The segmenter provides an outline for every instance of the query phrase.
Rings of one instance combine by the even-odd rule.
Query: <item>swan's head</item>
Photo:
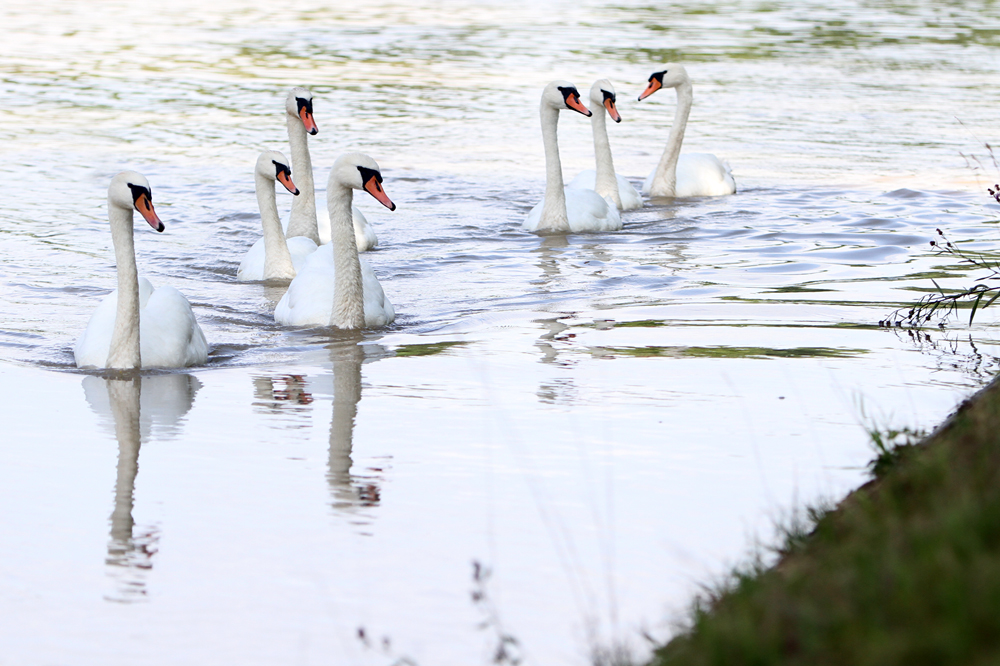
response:
[[[339,157],[335,162],[329,178],[328,190],[332,191],[335,185],[345,186],[360,190],[365,190],[381,203],[391,210],[395,210],[396,206],[388,197],[382,187],[382,177],[379,166],[374,159],[363,153],[347,153]]]
[[[682,65],[671,63],[663,66],[663,69],[655,72],[649,77],[647,88],[638,98],[640,101],[662,88],[675,88],[685,83],[690,81],[686,71]]]
[[[166,228],[153,209],[151,189],[145,177],[135,171],[125,171],[118,174],[113,178],[108,191],[108,204],[127,210],[136,209],[155,231],[161,232]]]
[[[600,79],[593,84],[590,93],[590,99],[593,105],[598,106],[604,106],[610,116],[616,123],[621,122],[621,117],[616,108],[616,94],[613,86],[609,80],[605,79]]]
[[[556,110],[570,109],[578,112],[588,117],[592,115],[591,111],[586,108],[581,101],[579,92],[573,84],[565,81],[553,81],[546,86],[542,94],[542,104]]]
[[[256,164],[256,172],[260,175],[272,181],[278,181],[290,192],[294,195],[298,195],[299,191],[291,179],[291,172],[287,158],[280,151],[263,151],[259,157]]]
[[[286,112],[291,116],[299,118],[310,135],[315,135],[319,132],[313,116],[313,98],[312,94],[308,89],[301,87],[295,87],[289,93],[286,99]]]

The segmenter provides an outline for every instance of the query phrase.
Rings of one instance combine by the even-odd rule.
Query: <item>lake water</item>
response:
[[[717,578],[794,507],[842,495],[865,480],[870,451],[863,425],[932,427],[997,369],[993,310],[919,335],[878,328],[878,320],[934,287],[969,285],[975,276],[928,246],[938,227],[974,251],[995,248],[1000,209],[984,192],[999,176],[982,142],[994,139],[1000,96],[1000,16],[994,3],[813,2],[518,2],[172,2],[164,4],[41,1],[0,6],[0,132],[4,205],[0,210],[0,396],[4,417],[0,464],[0,664],[390,664],[404,658],[421,665],[491,663],[502,636],[514,636],[526,664],[587,664],[596,648],[628,643],[639,657],[647,650],[643,632],[663,640],[700,585]],[[276,327],[270,315],[282,290],[234,281],[241,255],[260,235],[251,171],[260,149],[288,150],[282,108],[293,84],[312,88],[319,133],[310,143],[320,189],[337,154],[360,149],[378,159],[397,212],[357,197],[381,239],[370,259],[399,315],[393,327],[356,334]],[[617,169],[639,183],[657,161],[673,119],[673,91],[635,102],[649,74],[670,60],[684,62],[696,85],[685,149],[713,152],[731,162],[740,191],[732,197],[658,202],[625,215],[622,233],[539,237],[521,231],[520,222],[544,191],[537,95],[550,79],[569,79],[584,92],[600,76],[615,82],[623,122],[610,128]],[[140,273],[187,294],[212,347],[208,366],[117,383],[74,369],[71,346],[116,278],[104,203],[110,176],[127,167],[148,176],[166,234],[135,228]],[[589,122],[564,113],[559,132],[566,176],[592,165]],[[474,581],[474,561],[491,572]]]

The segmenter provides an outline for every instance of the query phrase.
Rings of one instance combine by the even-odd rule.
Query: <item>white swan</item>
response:
[[[558,112],[564,109],[570,109],[591,117],[591,112],[582,104],[578,90],[570,82],[556,81],[546,85],[541,97],[540,114],[546,165],[546,186],[544,199],[530,211],[523,225],[526,230],[541,233],[590,232],[616,230],[622,229],[622,224],[617,209],[593,190],[564,187],[557,137]]]
[[[156,231],[163,232],[164,226],[156,214],[151,201],[151,190],[146,179],[136,172],[126,171],[114,176],[108,191],[108,213],[117,264],[118,289],[107,296],[98,306],[74,348],[77,367],[128,370],[156,367],[182,367],[201,364],[207,360],[208,348],[204,335],[195,318],[189,303],[181,293],[172,287],[153,288],[146,278],[138,278],[134,250],[133,223],[133,208],[137,210]]]
[[[311,157],[309,152],[307,134],[316,135],[318,130],[313,113],[313,95],[307,88],[295,87],[286,96],[286,121],[291,152],[292,166],[302,193],[293,202],[286,234],[288,238],[303,236],[309,238],[318,245],[329,242],[329,218],[321,212],[317,214]],[[352,208],[356,240],[359,252],[367,251],[378,245],[377,236],[359,209]]]
[[[714,155],[706,153],[690,153],[679,155],[693,99],[692,84],[684,67],[677,64],[667,64],[662,71],[655,72],[650,76],[647,88],[638,98],[639,102],[661,88],[676,88],[677,102],[674,121],[665,149],[657,167],[646,179],[643,186],[643,193],[651,196],[666,197],[718,196],[736,193],[736,185],[729,166]]]
[[[255,188],[260,212],[263,235],[246,253],[237,272],[237,281],[284,280],[293,279],[307,257],[317,249],[317,245],[310,238],[299,236],[286,239],[282,230],[276,203],[275,182],[280,182],[290,192],[297,196],[300,192],[292,181],[287,160],[283,154],[277,151],[264,151],[258,158],[255,168]]]
[[[359,153],[349,153],[337,158],[329,177],[327,193],[332,240],[310,256],[277,305],[274,316],[278,323],[293,326],[334,326],[344,329],[385,326],[394,320],[394,308],[386,297],[368,261],[358,255],[351,218],[353,189],[365,190],[392,211],[396,207],[381,188],[382,177],[377,163],[369,156]]]
[[[597,170],[586,170],[577,175],[568,186],[580,189],[592,189],[615,205],[619,211],[641,208],[643,204],[641,196],[625,178],[615,172],[606,123],[606,115],[602,112],[595,112],[591,118]],[[590,99],[594,107],[603,106],[612,119],[617,123],[621,121],[621,117],[616,107],[616,95],[613,85],[606,79],[600,79],[594,83],[590,91]]]

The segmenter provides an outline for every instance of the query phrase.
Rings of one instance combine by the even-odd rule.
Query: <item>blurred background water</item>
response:
[[[995,138],[1000,18],[996,3],[836,2],[367,2],[86,2],[42,1],[0,7],[5,39],[0,47],[0,391],[6,423],[0,455],[0,664],[389,663],[405,656],[420,664],[489,663],[503,635],[515,636],[527,664],[584,664],[600,647],[627,643],[641,657],[647,634],[662,640],[701,584],[722,573],[794,506],[840,496],[866,478],[867,424],[931,428],[996,370],[994,312],[920,336],[877,327],[878,320],[934,287],[970,284],[974,274],[928,247],[937,227],[974,252],[995,247],[999,208],[984,192],[1000,176],[983,143]],[[277,327],[270,316],[281,290],[234,281],[241,254],[261,235],[251,172],[260,149],[285,150],[284,96],[294,84],[312,89],[320,133],[310,140],[321,206],[329,165],[344,150],[363,150],[379,160],[395,213],[358,196],[381,241],[371,260],[398,314],[393,327],[357,335]],[[569,79],[583,91],[599,76],[614,81],[624,122],[610,128],[617,169],[637,182],[656,165],[674,114],[671,90],[636,103],[650,73],[667,61],[683,62],[694,79],[695,101],[684,149],[712,152],[732,163],[739,189],[733,197],[658,202],[625,215],[622,233],[540,238],[520,231],[520,221],[543,192],[544,168],[537,112],[539,90],[551,79]],[[207,367],[144,377],[140,388],[81,373],[73,367],[72,346],[99,300],[114,287],[114,261],[104,208],[108,181],[126,167],[148,176],[167,234],[135,233],[140,271],[156,284],[172,284],[189,297],[213,350]],[[593,165],[589,122],[566,116],[559,128],[566,177]],[[492,571],[474,581],[473,560]],[[278,193],[283,217],[291,197]]]

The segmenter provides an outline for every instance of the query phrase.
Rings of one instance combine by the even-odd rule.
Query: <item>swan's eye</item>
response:
[[[613,105],[616,100],[616,94],[602,89],[602,93],[605,101],[606,102],[610,100]]]
[[[278,162],[276,160],[272,160],[272,162],[275,166],[276,172],[276,177],[285,174],[290,180],[290,170],[288,166]]]
[[[570,100],[574,97],[577,102],[579,99],[579,94],[578,90],[574,87],[563,87],[561,86],[557,88],[563,96],[565,102],[569,105]]]
[[[132,196],[134,205],[138,205],[140,198],[145,194],[151,204],[152,197],[150,189],[144,186],[127,183],[127,185],[130,189]]]
[[[304,108],[308,114],[312,115],[313,113],[312,100],[296,97],[297,108],[300,116]]]
[[[651,75],[648,81],[651,83],[654,79],[662,85],[662,81],[663,77],[669,70],[662,70],[664,71],[654,73]]]
[[[362,178],[362,183],[367,183],[370,179],[374,177],[377,183],[381,184],[383,182],[383,178],[378,170],[371,169],[360,166],[357,166]]]

